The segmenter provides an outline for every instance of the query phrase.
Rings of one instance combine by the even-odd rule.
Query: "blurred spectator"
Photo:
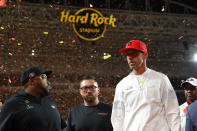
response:
[[[193,102],[190,106],[187,107],[186,122],[186,126],[185,131],[197,131],[197,101]]]
[[[184,90],[185,95],[186,99],[186,102],[182,104],[179,108],[180,108],[181,124],[181,131],[185,131],[186,118],[187,110],[186,112],[186,107],[190,105],[192,103],[197,99],[197,79],[195,78],[189,77],[191,78],[189,78],[185,81],[183,82],[181,86]]]

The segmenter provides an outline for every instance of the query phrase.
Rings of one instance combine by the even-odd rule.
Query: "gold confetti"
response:
[[[21,43],[17,43],[18,47],[19,46],[23,45]]]
[[[139,81],[139,83],[143,83],[144,85],[145,81]]]
[[[60,44],[63,44],[65,42],[63,41],[59,41]]]
[[[109,54],[103,57],[104,59],[105,60],[111,57],[111,55]]]
[[[29,100],[25,100],[25,103],[28,104],[29,102]]]
[[[43,32],[43,34],[48,35],[48,32]]]

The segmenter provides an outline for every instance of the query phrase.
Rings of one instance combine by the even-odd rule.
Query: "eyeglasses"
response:
[[[47,75],[46,74],[42,74],[39,76],[43,79],[47,79]]]
[[[88,89],[91,91],[96,91],[94,90],[98,87],[96,86],[92,85],[94,86],[84,86],[80,88],[82,91],[88,91]]]

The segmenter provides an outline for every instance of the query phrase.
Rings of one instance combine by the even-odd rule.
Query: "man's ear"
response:
[[[148,57],[148,53],[145,53],[144,56],[145,59],[149,58]]]
[[[101,96],[101,92],[99,86],[98,89],[98,96]]]
[[[81,89],[79,89],[79,93],[81,96]]]

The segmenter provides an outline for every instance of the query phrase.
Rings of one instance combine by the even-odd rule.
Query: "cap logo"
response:
[[[187,80],[189,81],[193,81],[192,77],[191,79]]]
[[[35,73],[33,72],[29,74],[29,78],[33,78],[35,75]]]
[[[128,46],[131,46],[132,44],[132,42],[128,42]]]

